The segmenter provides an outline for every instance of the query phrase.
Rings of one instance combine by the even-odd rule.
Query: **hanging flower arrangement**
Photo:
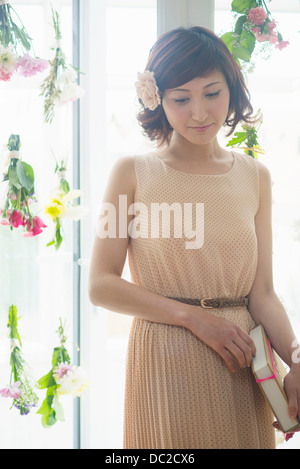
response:
[[[1,0],[0,3],[0,81],[9,81],[14,73],[18,72],[18,74],[27,77],[35,75],[36,73],[44,71],[49,65],[48,61],[35,56],[33,49],[32,40],[29,35],[19,16],[7,0]],[[31,50],[34,55],[34,58],[28,54]]]
[[[263,123],[261,116],[257,124],[246,124],[241,125],[241,130],[235,132],[233,138],[227,143],[226,147],[238,148],[243,149],[245,154],[247,154],[257,160],[259,154],[264,154],[264,151],[259,144],[258,139],[258,132],[261,125]],[[260,111],[257,112],[260,114]]]
[[[228,32],[220,37],[225,43],[236,61],[240,64],[240,61],[249,62],[257,42],[267,45],[273,45],[280,50],[284,49],[290,42],[284,40],[277,28],[277,22],[272,17],[271,13],[267,7],[264,0],[233,0],[231,4],[231,10],[238,15],[233,32]]]
[[[45,214],[51,219],[55,226],[55,233],[52,241],[51,241],[46,245],[49,246],[54,245],[57,251],[58,250],[63,240],[63,228],[62,224],[64,219],[68,218],[77,221],[84,215],[85,211],[82,205],[73,203],[75,199],[79,198],[82,194],[80,190],[70,190],[70,186],[66,178],[67,167],[64,161],[61,161],[60,165],[56,164],[55,172],[58,176],[58,185],[45,208]]]
[[[86,375],[82,368],[71,364],[71,360],[68,352],[65,346],[67,339],[65,335],[65,330],[60,317],[60,324],[57,332],[60,340],[60,345],[53,350],[52,363],[52,367],[50,371],[38,381],[39,389],[47,389],[46,397],[37,413],[42,415],[42,425],[46,428],[52,426],[58,421],[65,421],[63,407],[58,398],[63,395],[69,395],[73,397],[78,397],[86,390],[89,385]]]
[[[18,324],[17,309],[15,305],[9,307],[8,325],[7,326],[10,331],[9,335],[11,348],[10,359],[11,371],[10,384],[1,389],[0,390],[0,396],[13,399],[12,406],[16,408],[20,411],[20,415],[27,415],[33,407],[36,407],[38,403],[38,397],[35,391],[36,386],[33,383],[29,372],[29,368],[23,357],[22,350],[22,345],[18,329]]]
[[[50,72],[41,85],[41,94],[44,98],[44,118],[46,123],[50,123],[53,121],[55,110],[55,106],[65,104],[76,100],[80,98],[84,95],[84,91],[77,83],[77,72],[73,66],[67,66],[65,55],[61,47],[61,40],[62,38],[60,26],[60,19],[58,13],[52,10],[52,17],[56,46],[51,50],[55,50],[55,55],[54,59],[49,61],[50,65]]]
[[[3,181],[8,181],[8,188],[6,198],[3,209],[0,209],[0,224],[10,226],[11,230],[22,226],[24,230],[23,236],[28,237],[32,237],[42,233],[42,229],[46,226],[41,218],[32,214],[29,206],[36,201],[34,186],[34,172],[32,167],[20,159],[20,150],[21,144],[19,135],[11,134],[9,138],[7,146],[8,154],[8,167],[4,174]]]

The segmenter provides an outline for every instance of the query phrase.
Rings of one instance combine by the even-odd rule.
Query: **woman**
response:
[[[101,218],[92,256],[89,292],[92,303],[113,311],[134,316],[128,347],[124,426],[124,448],[152,448],[259,449],[276,447],[272,414],[253,377],[249,366],[256,350],[248,332],[257,324],[263,324],[273,346],[291,369],[285,381],[290,414],[300,416],[300,367],[291,360],[295,338],[285,311],[274,291],[272,279],[271,184],[269,171],[259,162],[247,156],[221,148],[216,136],[224,124],[232,133],[239,122],[251,122],[252,109],[242,74],[225,45],[214,33],[199,27],[176,29],[161,36],[151,50],[145,72],[139,75],[137,91],[143,108],[138,117],[146,135],[157,144],[158,150],[142,156],[121,158],[113,169],[104,200],[115,208],[116,236],[105,236],[103,225],[105,217]],[[128,251],[132,282],[120,278]],[[127,203],[124,211],[120,196]]]

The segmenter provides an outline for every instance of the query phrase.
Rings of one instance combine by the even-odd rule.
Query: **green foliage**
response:
[[[66,63],[66,59],[61,47],[57,46],[55,49],[55,57],[51,62],[49,59],[50,68],[50,72],[44,81],[41,86],[41,91],[40,96],[44,96],[44,118],[46,123],[52,123],[54,116],[55,102],[59,101],[60,95],[60,90],[57,82],[60,69],[64,70],[67,68]],[[55,40],[60,41],[62,37],[61,33],[60,22],[59,16],[57,12],[52,9],[52,18],[53,26],[55,34]]]
[[[6,174],[4,174],[3,181],[8,181],[8,189],[7,196],[2,215],[3,219],[7,217],[9,212],[12,214],[15,210],[19,210],[23,215],[24,220],[27,216],[31,221],[32,217],[29,208],[28,199],[34,200],[34,186],[35,178],[32,166],[17,157],[12,156]],[[7,147],[10,152],[19,152],[21,145],[20,136],[16,134],[11,134],[8,141]],[[10,228],[13,229],[12,221],[11,219]]]
[[[234,137],[227,143],[226,147],[233,147],[237,146],[244,149],[244,153],[245,153],[256,159],[258,158],[258,153],[264,153],[258,142],[258,136],[257,134],[260,127],[262,121],[260,121],[258,127],[247,125],[246,124],[241,126],[243,130],[235,132]],[[245,147],[241,147],[242,144],[245,144]]]
[[[11,134],[8,140],[8,142],[7,147],[9,151],[19,151],[21,147],[21,145],[20,136],[17,134]]]
[[[61,405],[58,401],[56,393],[58,386],[54,378],[54,370],[58,367],[60,363],[65,363],[70,364],[71,362],[68,352],[64,345],[67,339],[64,330],[65,329],[60,318],[60,324],[57,331],[60,341],[60,346],[54,348],[52,356],[52,369],[37,382],[40,389],[46,389],[46,397],[37,412],[42,416],[41,421],[44,428],[53,426],[58,420],[62,421],[64,420],[63,409]]]
[[[7,326],[10,330],[9,337],[11,339],[15,339],[19,341],[20,345],[22,345],[18,330],[18,325],[17,308],[14,304],[9,307],[9,311],[8,322]]]
[[[258,41],[270,45],[271,35],[272,37],[272,44],[277,44],[282,43],[281,48],[286,46],[287,42],[283,41],[282,35],[278,31],[274,32],[275,24],[268,9],[264,0],[233,0],[231,4],[231,9],[234,14],[236,14],[236,20],[234,30],[226,33],[221,36],[221,38],[227,46],[232,55],[238,64],[241,65],[249,64],[256,45]],[[250,10],[254,9],[259,7],[265,11],[265,19],[262,24],[254,24],[247,18]]]
[[[10,330],[9,337],[11,340],[10,361],[11,371],[10,384],[19,382],[19,388],[21,392],[21,395],[13,400],[13,406],[19,409],[21,415],[26,415],[30,412],[30,408],[35,407],[38,402],[38,397],[35,392],[35,385],[32,384],[28,372],[28,366],[22,355],[22,345],[18,329],[18,325],[17,308],[14,304],[9,307],[8,321],[7,326]],[[19,343],[19,347],[16,343],[17,340]]]
[[[254,7],[258,6],[256,1],[254,0],[233,0],[231,4],[231,7],[232,11],[243,14],[248,13],[251,8],[256,8]]]
[[[23,54],[24,48],[28,53],[32,47],[32,39],[27,32],[25,27],[13,7],[9,4],[0,5],[0,43],[6,48],[12,45],[16,52],[18,48]],[[19,27],[15,21],[14,16],[20,22],[21,26]]]

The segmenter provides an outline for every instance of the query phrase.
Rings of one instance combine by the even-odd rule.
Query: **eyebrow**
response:
[[[205,89],[216,84],[221,83],[223,82],[217,81],[217,82],[213,82],[203,87],[205,88],[202,89]],[[171,91],[184,91],[189,92],[192,90],[180,88],[176,88]]]

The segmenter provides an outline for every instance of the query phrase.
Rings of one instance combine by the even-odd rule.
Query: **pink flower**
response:
[[[32,225],[30,220],[29,218],[26,222],[26,226],[27,230],[24,234],[23,236],[26,237],[32,237],[42,233],[42,228],[46,228],[46,226],[43,222],[40,217],[36,216],[32,219]]]
[[[272,27],[270,31],[268,32],[270,33],[261,33],[261,28],[257,26],[252,28],[252,32],[253,32],[256,38],[259,42],[264,42],[269,41],[273,44],[274,44],[278,41],[278,37],[276,32],[275,32]]]
[[[293,437],[294,436],[294,432],[289,432],[291,433],[284,433],[284,437],[285,441],[287,441]]]
[[[43,71],[48,67],[49,63],[48,61],[43,59],[37,58],[33,58],[27,54],[26,54],[19,60],[18,64],[19,68],[19,72],[22,76],[27,77],[33,76],[34,75],[38,72],[42,72]]]
[[[0,224],[6,226],[10,225],[10,221],[8,219],[4,218],[3,217],[0,221]]]
[[[262,7],[255,7],[257,8],[252,8],[249,12],[247,16],[247,19],[252,23],[256,25],[262,25],[265,21],[267,17],[267,13],[265,11]]]
[[[18,381],[11,386],[9,386],[0,390],[0,396],[5,397],[5,398],[10,397],[16,400],[20,398],[22,394],[22,391],[19,389],[22,382]]]
[[[135,83],[137,94],[139,98],[143,103],[144,107],[149,109],[152,111],[156,109],[161,103],[161,100],[159,92],[153,72],[147,70],[143,73],[138,73],[138,82]]]
[[[274,28],[275,30],[276,24],[275,20],[272,20],[269,24],[268,22],[268,26],[270,33]]]
[[[269,34],[261,33],[261,31],[259,27],[254,27],[252,30],[252,31],[254,34],[257,41],[261,42],[265,42],[270,40],[270,36]]]
[[[60,363],[58,367],[54,369],[53,375],[56,382],[58,381],[66,375],[70,371],[72,371],[72,365],[70,365],[66,362],[64,363]]]
[[[25,226],[25,224],[21,214],[19,210],[14,210],[11,216],[11,222],[14,228],[18,228],[20,226]]]
[[[276,44],[278,41],[278,37],[276,33],[272,34],[271,33],[269,39],[271,43],[272,44]]]
[[[276,48],[280,50],[281,50],[287,46],[288,44],[289,46],[289,41],[282,41],[275,45]]]
[[[6,218],[2,218],[3,216],[3,211],[4,210],[0,209],[0,218],[1,216],[0,223],[2,225],[9,225],[10,223],[8,219]]]
[[[4,71],[0,66],[0,80],[3,81],[9,81],[11,79],[12,75],[12,74],[13,73],[9,72]]]

